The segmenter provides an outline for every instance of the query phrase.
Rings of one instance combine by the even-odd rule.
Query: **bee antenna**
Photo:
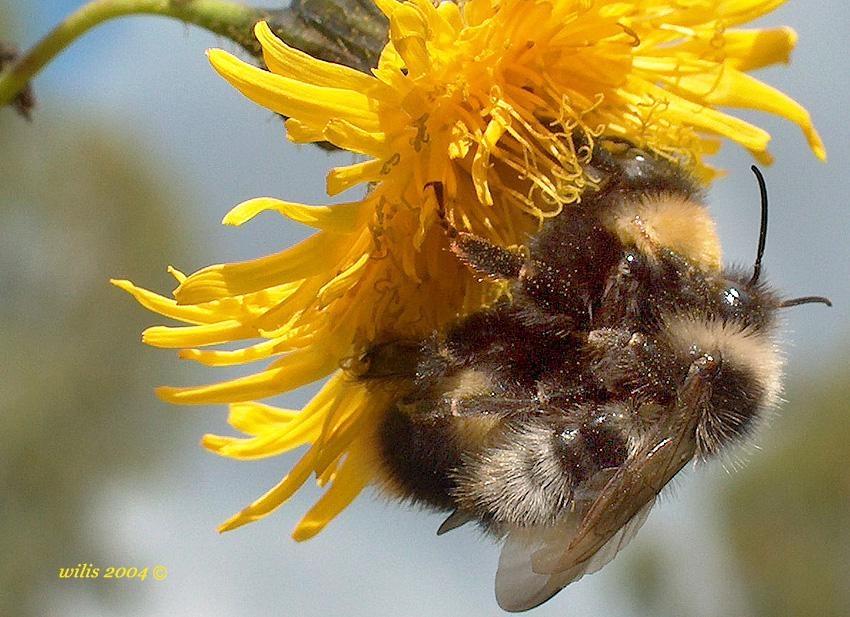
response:
[[[760,229],[756,260],[755,261],[753,275],[748,284],[748,287],[755,285],[758,281],[761,271],[761,265],[766,243],[768,220],[768,199],[766,183],[763,175],[757,166],[752,165],[751,169],[756,176],[760,191],[761,209],[761,214]]]
[[[820,296],[805,296],[802,297],[786,300],[779,304],[779,308],[785,308],[811,303],[821,303],[831,307],[832,303],[828,298]]]

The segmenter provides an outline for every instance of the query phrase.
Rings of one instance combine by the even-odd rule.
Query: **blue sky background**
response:
[[[295,545],[288,532],[318,493],[309,489],[266,520],[220,537],[214,526],[273,485],[291,464],[292,456],[252,464],[219,459],[196,446],[202,432],[226,431],[223,408],[180,410],[190,416],[194,431],[182,439],[168,472],[107,484],[97,491],[81,529],[99,540],[116,565],[164,563],[171,573],[165,582],[144,581],[106,601],[90,584],[48,583],[39,608],[47,615],[131,616],[334,615],[497,615],[492,586],[498,550],[473,530],[463,529],[438,539],[433,534],[441,519],[363,496],[314,541]],[[267,195],[308,203],[326,203],[323,174],[334,165],[352,161],[352,156],[287,144],[280,121],[243,98],[212,72],[203,53],[210,46],[234,47],[203,32],[159,17],[132,17],[101,26],[66,51],[34,82],[40,101],[34,120],[89,114],[108,127],[131,136],[138,152],[170,170],[187,201],[173,204],[173,225],[184,233],[186,262],[173,264],[187,272],[211,263],[251,258],[282,249],[308,232],[267,216],[239,230],[218,225],[229,208],[247,198]],[[792,67],[764,70],[760,76],[808,107],[826,142],[830,162],[824,165],[813,158],[796,126],[769,117],[749,115],[773,134],[776,163],[765,171],[771,196],[771,224],[765,266],[771,282],[791,294],[824,294],[835,300],[836,308],[805,307],[788,312],[789,378],[802,382],[838,363],[847,363],[850,239],[847,210],[850,161],[846,104],[850,96],[847,74],[849,4],[839,0],[811,3],[795,0],[761,21],[765,25],[791,24],[801,36]],[[746,614],[746,607],[713,514],[713,492],[726,478],[719,465],[688,473],[671,499],[665,499],[634,544],[660,545],[675,592],[670,606],[682,605],[691,615]],[[729,172],[712,190],[711,200],[728,260],[748,264],[753,260],[758,230],[758,193],[747,154],[728,144],[715,162]],[[578,583],[533,614],[635,616],[628,597],[619,591],[630,564],[621,557],[602,572]],[[16,2],[18,45],[28,47],[82,1],[58,0]],[[164,254],[144,272],[108,272],[161,291],[173,287],[164,272],[172,257]],[[180,365],[181,384],[216,380],[224,373]],[[153,383],[146,406],[151,414],[176,413],[153,397]],[[151,364],[178,363],[174,355],[160,351],[145,356]],[[285,399],[286,406],[299,406],[311,394],[308,388]],[[695,570],[704,574],[696,590],[691,575]],[[87,560],[85,555],[68,555],[69,564]],[[115,304],[129,301],[116,291]]]

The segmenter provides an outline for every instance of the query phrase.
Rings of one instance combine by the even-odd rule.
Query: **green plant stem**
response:
[[[253,24],[263,17],[263,10],[224,0],[95,0],[83,6],[63,21],[30,50],[12,63],[0,75],[0,107],[9,104],[41,69],[76,39],[95,26],[117,17],[138,14],[160,15],[175,18],[232,39],[250,51],[257,46],[251,34]]]

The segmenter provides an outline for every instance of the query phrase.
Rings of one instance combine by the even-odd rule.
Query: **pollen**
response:
[[[327,491],[295,528],[295,539],[312,538],[371,482],[375,427],[398,393],[394,384],[363,385],[343,370],[377,341],[417,339],[495,300],[505,289],[500,284],[476,279],[451,253],[441,219],[502,246],[521,246],[543,221],[577,202],[587,180],[582,171],[596,137],[616,136],[687,166],[708,181],[713,172],[705,160],[725,139],[738,143],[761,161],[768,160],[768,132],[717,108],[758,110],[784,117],[800,127],[816,157],[825,158],[824,148],[805,109],[782,93],[748,75],[748,71],[787,61],[797,38],[791,29],[739,29],[783,3],[779,0],[622,1],[602,0],[469,0],[461,7],[451,2],[375,0],[389,21],[389,40],[371,74],[316,59],[278,40],[265,22],[255,26],[267,70],[252,66],[221,50],[209,50],[209,60],[217,72],[250,100],[285,117],[289,140],[300,143],[326,141],[363,157],[358,163],[329,170],[326,190],[332,195],[360,186],[367,196],[334,206],[297,204],[266,196],[237,205],[222,222],[237,226],[269,211],[316,229],[315,235],[289,249],[247,262],[213,265],[187,276],[172,269],[178,285],[169,299],[124,281],[113,281],[143,306],[183,325],[150,327],[142,337],[151,346],[179,349],[181,357],[215,367],[265,362],[254,374],[210,385],[159,388],[162,399],[179,404],[229,403],[229,421],[244,437],[206,435],[203,446],[223,456],[246,460],[274,456],[302,447],[304,455],[281,482],[221,526],[226,531],[267,516],[313,476]],[[287,410],[256,402],[331,376],[304,410]],[[445,204],[441,206],[426,187],[437,182],[445,188]]]

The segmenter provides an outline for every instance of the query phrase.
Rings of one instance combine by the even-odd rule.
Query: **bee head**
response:
[[[826,297],[811,296],[782,300],[761,281],[762,260],[766,245],[768,204],[766,187],[762,173],[753,165],[761,193],[761,221],[757,254],[751,275],[735,271],[726,271],[716,277],[708,277],[708,298],[703,306],[689,312],[675,313],[666,317],[664,330],[670,346],[679,358],[688,357],[693,364],[711,359],[712,371],[706,374],[705,392],[702,398],[697,433],[698,449],[703,456],[715,453],[725,444],[747,434],[766,410],[778,402],[781,385],[783,358],[775,341],[776,317],[779,309],[814,302],[832,305]]]
[[[826,298],[812,296],[783,300],[760,280],[767,233],[767,195],[763,177],[754,167],[761,193],[761,221],[757,254],[752,271],[719,268],[719,245],[704,207],[683,193],[643,193],[639,199],[625,193],[619,208],[614,208],[609,228],[619,236],[624,246],[621,261],[613,272],[588,343],[596,375],[615,396],[630,397],[638,409],[642,404],[690,406],[697,415],[697,448],[704,457],[720,450],[725,444],[748,434],[765,411],[778,402],[781,385],[783,358],[775,339],[778,312],[782,308],[812,302],[830,303]],[[682,395],[686,383],[699,383],[699,392]],[[705,235],[703,242],[688,239]],[[687,377],[698,373],[696,381]]]

